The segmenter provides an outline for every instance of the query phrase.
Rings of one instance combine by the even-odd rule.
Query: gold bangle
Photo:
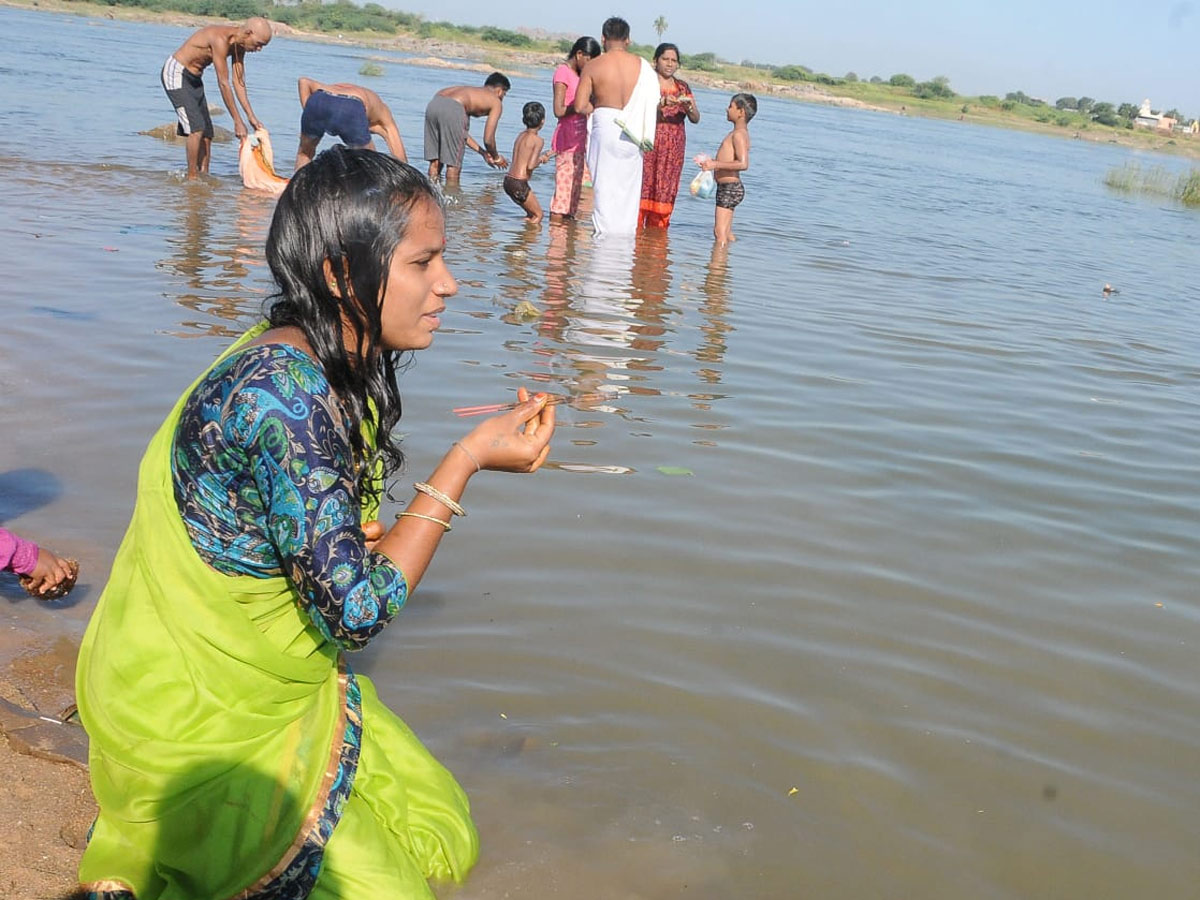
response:
[[[413,517],[436,523],[442,526],[444,533],[452,531],[452,527],[449,521],[439,519],[433,516],[423,514],[409,511],[406,511],[396,514],[396,519],[398,520],[404,517]]]
[[[457,447],[470,458],[469,459],[475,464],[477,473],[481,471],[482,468],[478,460],[473,453],[466,448],[461,442],[455,441],[452,446]]]
[[[454,515],[462,517],[466,517],[467,513],[463,507],[443,492],[429,484],[423,482],[413,483],[414,489],[420,493],[424,494],[439,503],[445,506]]]

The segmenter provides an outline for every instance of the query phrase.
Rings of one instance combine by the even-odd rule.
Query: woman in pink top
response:
[[[585,36],[578,39],[572,47],[565,62],[557,66],[553,78],[553,110],[558,122],[551,141],[551,150],[555,153],[556,165],[555,190],[550,208],[552,221],[561,221],[565,217],[574,217],[578,208],[585,166],[587,138],[587,118],[583,115],[572,112],[572,105],[580,79],[581,68],[591,59],[600,55],[601,49],[595,38]]]

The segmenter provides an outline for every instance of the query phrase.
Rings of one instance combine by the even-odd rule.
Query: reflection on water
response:
[[[161,268],[176,276],[177,303],[201,317],[181,321],[182,329],[171,332],[178,337],[214,336],[232,339],[260,312],[268,288],[248,283],[253,273],[265,279],[265,262],[262,252],[274,202],[253,192],[215,180],[201,179],[183,183],[179,189],[178,224],[164,239],[170,254],[159,264]]]
[[[730,296],[728,245],[714,244],[705,274],[703,294],[704,299],[700,309],[705,321],[700,327],[703,339],[695,354],[697,361],[705,364],[697,373],[702,381],[709,384],[721,383],[720,365],[727,351],[727,336],[733,329],[727,320]]]
[[[520,383],[570,395],[548,468],[533,479],[487,474],[472,483],[464,521],[395,625],[354,662],[467,785],[486,848],[463,896],[928,898],[1191,897],[1197,893],[1200,642],[1196,366],[1200,351],[1193,268],[1200,216],[1178,207],[1107,192],[1102,175],[1129,155],[1117,148],[762,99],[736,246],[712,248],[710,204],[682,196],[670,231],[596,242],[584,224],[529,226],[501,191],[501,174],[469,162],[447,208],[448,260],[460,286],[434,344],[403,372],[408,479],[424,475],[471,423],[450,413],[455,406],[511,400]],[[0,472],[36,472],[62,487],[36,505],[3,502],[13,527],[80,558],[90,583],[77,608],[9,607],[10,623],[34,632],[79,634],[128,519],[138,456],[176,396],[259,311],[272,286],[261,256],[272,202],[239,190],[233,155],[218,147],[210,183],[183,184],[180,151],[136,133],[163,120],[161,97],[140,93],[185,29],[103,22],[0,8],[0,64],[14,109],[0,108],[1,280],[6,287],[0,354]],[[255,107],[284,147],[296,136],[295,70],[354,80],[363,51],[280,39],[252,73]],[[445,71],[394,65],[378,81],[405,135],[417,134],[427,98],[448,82]],[[120,66],[92,68],[88,104],[39,49],[49,26],[68,59],[117,58]],[[548,99],[549,72],[515,80],[509,104]],[[716,146],[724,127],[714,116],[692,129],[697,145]],[[29,126],[37,119],[40,158],[30,156]],[[553,189],[549,169],[534,174],[540,195]],[[706,109],[725,99],[699,91]]]

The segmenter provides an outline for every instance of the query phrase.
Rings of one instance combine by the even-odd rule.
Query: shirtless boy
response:
[[[573,106],[575,112],[591,116],[591,131],[587,155],[593,181],[593,223],[596,233],[633,234],[636,230],[641,192],[642,155],[637,145],[623,134],[615,119],[629,101],[637,82],[643,61],[629,50],[630,32],[628,22],[613,16],[602,25],[602,55],[587,62],[583,67]]]
[[[382,136],[391,154],[402,162],[408,161],[402,140],[390,109],[374,91],[351,83],[324,84],[308,77],[299,77],[298,82],[299,99],[303,110],[300,128],[300,140],[295,167],[297,171],[311,161],[322,138],[326,133],[340,138],[347,147],[358,149],[373,147],[371,133]]]
[[[438,92],[426,107],[425,115],[424,158],[430,162],[428,173],[430,180],[437,182],[444,167],[447,183],[459,182],[466,146],[481,154],[487,164],[495,168],[506,168],[509,161],[497,152],[495,140],[496,130],[503,108],[503,99],[511,87],[509,79],[499,72],[493,72],[485,81],[483,87],[455,86],[445,88]],[[469,135],[469,118],[486,117],[482,147]]]
[[[244,69],[244,54],[259,51],[271,41],[272,33],[269,22],[263,17],[252,17],[240,25],[211,25],[196,31],[166,60],[161,73],[162,84],[178,116],[177,134],[186,138],[187,178],[193,179],[209,171],[213,127],[203,86],[202,73],[211,63],[215,69],[222,98],[233,120],[235,135],[240,139],[249,134],[236,105],[240,102],[250,126],[256,130],[263,127],[250,106],[245,86]],[[233,74],[232,90],[230,84],[230,67]]]
[[[544,141],[539,132],[544,125],[546,112],[544,106],[537,102],[528,102],[523,106],[522,117],[525,130],[515,140],[512,156],[512,163],[503,183],[504,191],[516,204],[524,209],[531,225],[542,221],[543,212],[529,185],[529,178],[534,169],[548,161],[552,154],[542,152]]]
[[[741,182],[739,173],[749,168],[750,139],[747,125],[757,112],[757,100],[752,94],[738,93],[733,96],[727,109],[727,120],[733,124],[733,129],[722,141],[715,158],[703,160],[700,164],[700,168],[713,171],[716,182],[714,237],[719,245],[725,245],[736,240],[732,230],[733,210],[744,200],[744,187]]]

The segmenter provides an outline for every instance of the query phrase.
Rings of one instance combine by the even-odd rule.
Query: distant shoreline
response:
[[[909,116],[979,124],[1059,138],[1084,140],[1179,157],[1200,158],[1200,139],[1156,134],[1142,130],[1068,129],[984,107],[973,97],[956,97],[952,102],[933,104],[902,96],[871,103],[807,82],[781,84],[756,80],[734,80],[700,71],[681,70],[681,78],[714,90],[732,92],[743,91],[800,101]],[[479,71],[506,70],[508,75],[521,75],[520,69],[551,69],[563,60],[561,54],[516,49],[497,45],[482,46],[403,34],[383,37],[370,33],[332,34],[299,30],[272,20],[276,34],[300,40],[414,54],[415,58],[402,60],[380,57],[380,61],[439,68]],[[126,6],[110,6],[89,0],[0,0],[0,6],[115,20],[195,27],[231,21],[223,18],[150,10]],[[453,59],[476,60],[469,63],[452,62]]]

